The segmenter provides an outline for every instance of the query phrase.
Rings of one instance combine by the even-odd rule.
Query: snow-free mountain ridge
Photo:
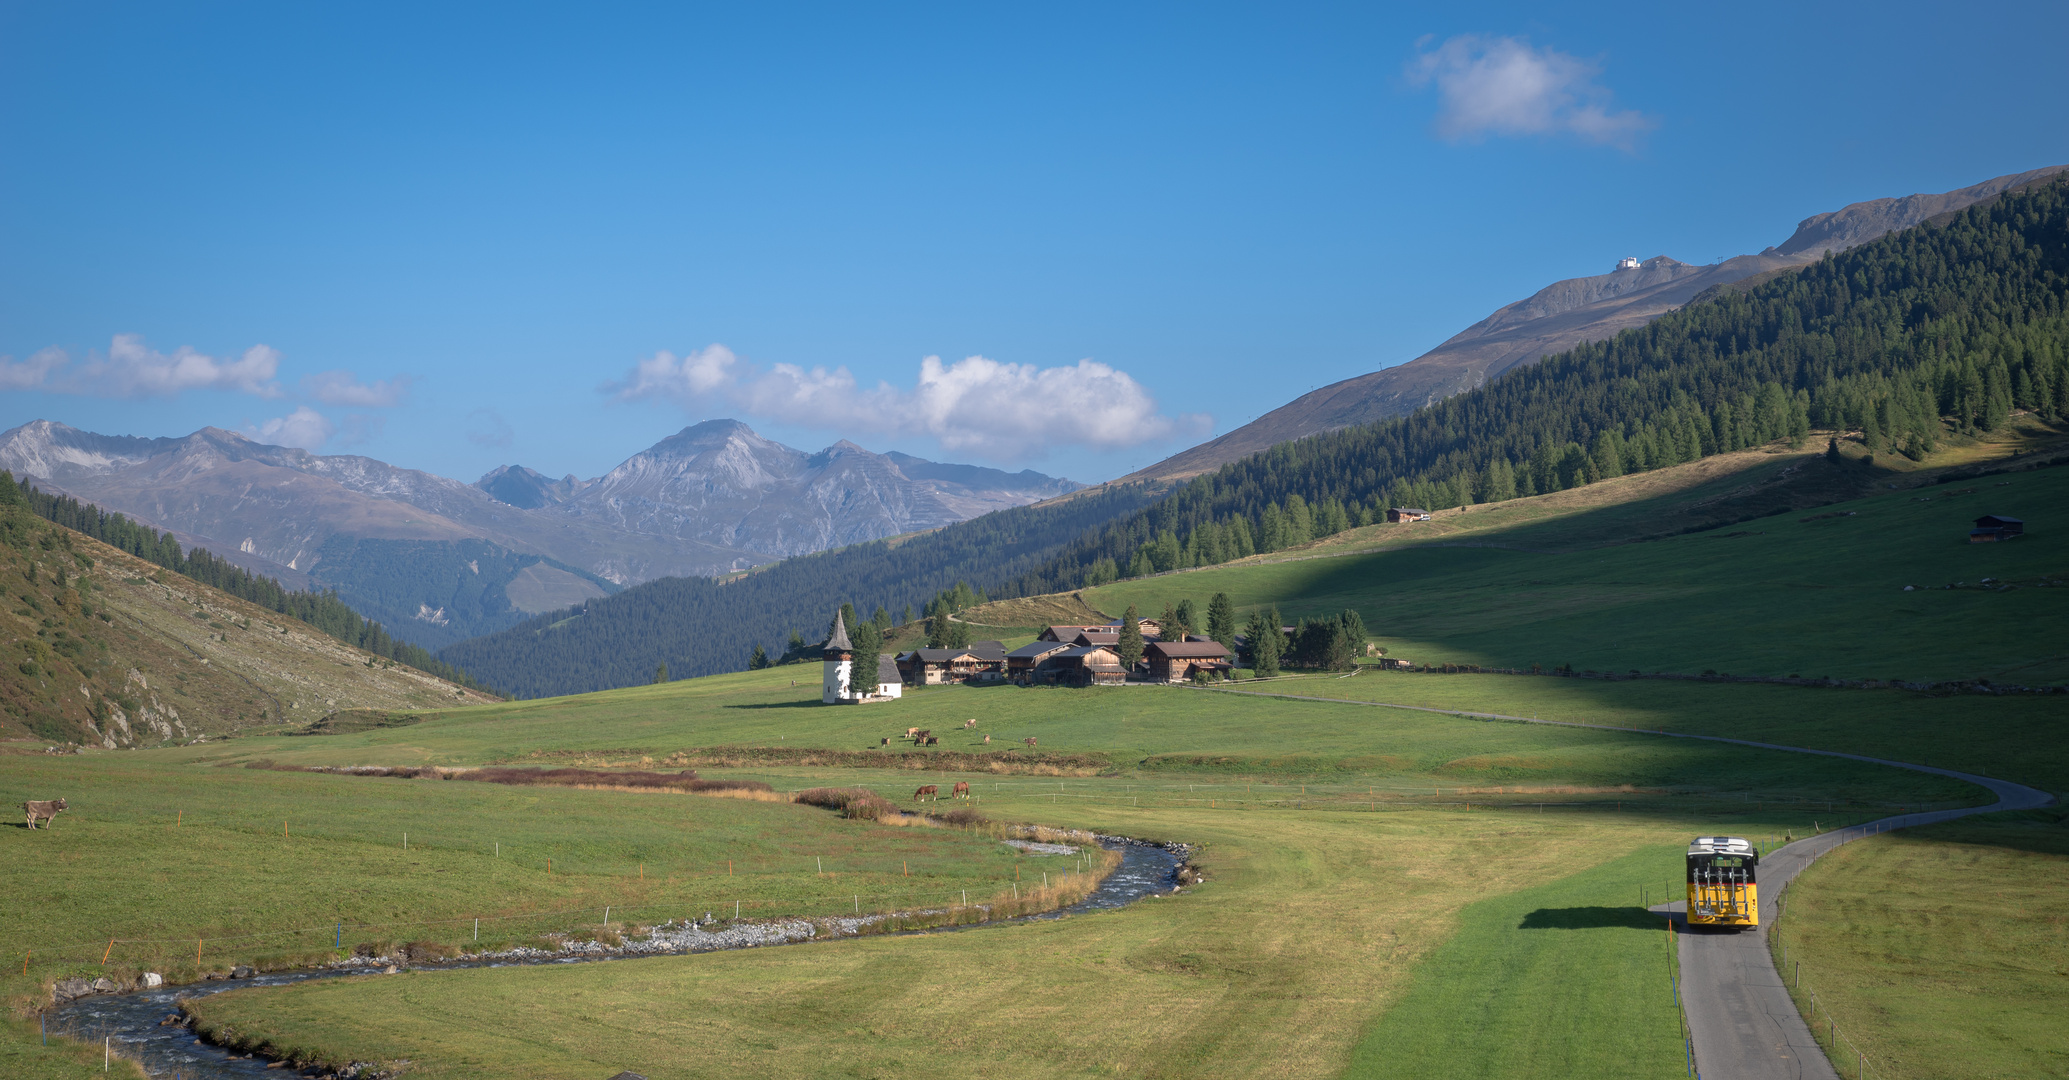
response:
[[[1828,250],[1836,253],[2067,171],[2067,164],[2003,176],[1955,191],[1866,201],[1804,219],[1787,241],[1758,253],[1699,267],[1661,255],[1609,273],[1558,281],[1527,298],[1505,306],[1412,361],[1321,387],[1232,431],[1122,478],[1169,480],[1198,475],[1281,442],[1407,414],[1426,405],[1475,388],[1513,368],[1639,326],[1683,306],[1713,287],[1816,262]]]

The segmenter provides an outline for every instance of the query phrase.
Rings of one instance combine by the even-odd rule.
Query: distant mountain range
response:
[[[1482,385],[1506,371],[1646,323],[1683,306],[1708,289],[1816,262],[1828,250],[1836,253],[2067,171],[2067,164],[2004,176],[1955,191],[1861,202],[1803,220],[1784,244],[1707,266],[1693,266],[1662,255],[1600,275],[1560,281],[1500,309],[1415,360],[1319,388],[1235,430],[1122,478],[1168,480],[1198,475],[1277,444],[1310,435],[1397,416]]]
[[[0,433],[0,468],[166,531],[296,587],[336,588],[343,599],[399,636],[433,649],[659,576],[717,574],[862,541],[953,524],[984,513],[1072,492],[1083,485],[1029,471],[1014,473],[869,451],[845,441],[811,454],[768,440],[735,420],[714,420],[686,428],[593,480],[553,479],[524,466],[501,466],[472,485],[356,455],[322,455],[258,442],[212,427],[176,439],[102,435],[40,420]]]

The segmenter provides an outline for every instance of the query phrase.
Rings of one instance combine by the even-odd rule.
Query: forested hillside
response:
[[[1076,540],[1058,558],[1032,573],[986,585],[995,597],[1053,592],[1275,550],[1371,521],[1388,506],[1449,507],[1554,491],[1785,438],[1802,439],[1813,427],[1853,431],[1876,454],[1924,455],[1945,430],[1994,431],[2018,408],[2058,421],[2069,413],[2069,181],[2056,181],[1879,240],[1757,285],[1724,287],[1649,325],[1512,372],[1489,385],[1399,418],[1286,443],[1202,477],[1143,511]]]
[[[443,649],[438,656],[504,691],[526,698],[645,684],[663,663],[676,678],[742,670],[757,645],[779,654],[793,632],[818,641],[839,604],[850,600],[863,610],[921,608],[961,580],[981,587],[1024,576],[1053,558],[1062,545],[1104,523],[1135,512],[1152,498],[1148,488],[1128,485],[1048,504],[1004,510],[903,540],[877,541],[784,561],[735,579],[665,578]]]
[[[174,537],[78,500],[46,493],[0,469],[0,505],[18,501],[39,516],[231,596],[303,622],[351,646],[465,686],[478,686],[467,673],[439,660],[419,646],[392,638],[380,623],[362,617],[332,593],[289,591],[276,580],[253,574],[198,546],[184,551]]]

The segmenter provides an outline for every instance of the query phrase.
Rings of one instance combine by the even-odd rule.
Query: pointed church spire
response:
[[[837,610],[833,630],[826,644],[826,650],[852,650],[853,647],[844,624],[843,613]]]

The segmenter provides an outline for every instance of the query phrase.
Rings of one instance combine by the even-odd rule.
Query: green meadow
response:
[[[2063,1040],[2061,1018],[2069,1013],[2069,898],[2060,885],[2069,868],[2069,814],[2057,809],[1986,815],[1922,829],[1886,833],[1844,846],[1811,866],[1787,891],[1787,911],[1770,938],[1801,1010],[1835,1062],[1866,1063],[1872,1076],[1903,1080],[1958,1076],[1989,1080],[2069,1074],[2069,1041]]]
[[[1368,539],[1385,545],[1369,553],[1302,559],[1297,552],[1084,590],[1084,600],[1111,614],[1133,605],[1146,617],[1189,597],[1202,609],[1214,592],[1227,592],[1241,613],[1275,603],[1286,620],[1356,609],[1388,654],[1422,663],[1633,671],[1931,681],[1984,678],[2009,684],[2069,681],[2069,628],[2062,625],[2069,566],[2058,532],[2069,527],[2069,468],[2055,467],[1894,491],[1689,534],[1633,542],[1708,488],[1600,505],[1627,484],[1639,495],[1652,477],[1627,477],[1594,485],[1561,516],[1509,503],[1446,518],[1442,530],[1418,533],[1422,525],[1373,526],[1323,547],[1325,551]],[[1968,544],[1971,519],[1990,512],[2025,518],[2028,535],[2002,544]],[[1736,474],[1716,484],[1715,498],[1750,479]]]

